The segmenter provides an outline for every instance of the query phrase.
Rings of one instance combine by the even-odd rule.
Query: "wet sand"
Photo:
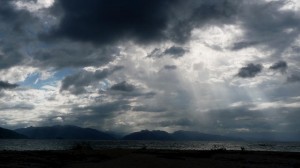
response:
[[[154,150],[139,150],[117,149],[112,149],[108,150],[77,150],[55,151],[0,151],[0,167],[3,168],[185,168],[212,167],[223,168],[232,167],[255,168],[263,168],[267,167],[276,168],[300,168],[300,153],[280,152],[268,152],[246,151],[198,151]]]

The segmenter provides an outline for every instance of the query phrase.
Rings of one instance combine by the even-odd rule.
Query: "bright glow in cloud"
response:
[[[15,4],[17,8],[21,9],[25,9],[31,12],[35,12],[44,8],[50,8],[53,4],[56,1],[52,0],[37,0],[36,2],[32,1],[15,1]]]

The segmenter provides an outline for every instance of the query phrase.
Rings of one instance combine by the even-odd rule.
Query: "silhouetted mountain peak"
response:
[[[183,141],[181,140],[190,141],[226,141],[241,140],[241,139],[223,136],[210,134],[201,133],[196,131],[182,131],[184,130],[175,131],[175,132],[171,134],[167,132],[159,130],[155,130],[151,131],[147,130],[140,130],[142,131],[132,133],[127,135],[123,137],[123,140],[174,140]]]
[[[77,126],[69,125],[54,125],[56,126],[34,127],[30,127],[18,129],[15,130],[17,133],[22,134],[30,138],[37,139],[82,139],[105,140],[114,140],[117,136],[103,132],[90,128],[82,128]],[[131,133],[127,135],[122,138],[124,140],[160,140],[165,141],[169,140],[188,141],[228,141],[243,140],[241,139],[224,136],[209,134],[202,133],[195,131],[187,131],[181,130],[170,133],[160,130],[146,130],[148,129],[135,132]]]
[[[0,139],[26,139],[27,137],[23,135],[19,134],[18,133],[11,130],[6,129],[2,128],[0,128]]]
[[[141,131],[132,133],[127,135],[122,138],[125,140],[173,140],[172,136],[167,132],[158,130],[148,131],[150,130],[143,130]]]
[[[115,139],[110,135],[106,133],[98,131],[99,130],[88,128],[82,128],[77,126],[69,125],[54,125],[56,126],[36,127],[30,127],[18,129],[14,130],[19,133],[35,139],[86,139],[105,140],[111,140]]]

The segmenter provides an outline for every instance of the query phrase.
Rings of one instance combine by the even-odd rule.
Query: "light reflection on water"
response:
[[[71,140],[30,140],[27,139],[23,140],[0,140],[0,150],[15,150],[19,151],[30,150],[64,150],[69,149],[76,144],[80,143],[85,142],[91,145],[93,149],[111,149],[115,148],[134,149],[139,149],[145,147],[148,149],[157,149],[180,150],[209,150],[213,149],[226,148],[226,150],[241,150],[241,146],[242,147],[249,151],[279,151],[300,152],[300,143],[296,142],[217,142],[195,141],[93,141]]]

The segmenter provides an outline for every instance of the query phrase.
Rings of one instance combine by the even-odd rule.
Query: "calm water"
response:
[[[292,142],[229,142],[220,142],[186,141],[93,141],[71,140],[0,140],[0,150],[16,150],[20,151],[29,150],[61,150],[70,149],[73,145],[84,142],[88,143],[95,149],[107,149],[118,148],[133,149],[137,149],[141,148],[145,146],[149,149],[153,149],[194,150],[208,150],[221,148],[225,148],[228,150],[241,150],[241,147],[243,147],[247,150],[266,151],[281,151],[300,152],[300,143]]]

